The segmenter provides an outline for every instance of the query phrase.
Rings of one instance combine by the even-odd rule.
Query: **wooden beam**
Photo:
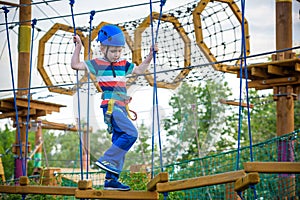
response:
[[[75,194],[75,190],[78,188],[72,187],[62,187],[44,186],[8,186],[0,185],[0,193],[4,193],[21,194],[42,194],[55,195],[74,196]]]
[[[242,165],[244,165],[244,169],[246,172],[250,172],[269,173],[300,173],[300,162],[247,162]]]
[[[195,188],[213,185],[222,184],[233,182],[234,182],[238,179],[245,176],[246,174],[244,170],[240,170],[238,171],[228,172],[219,174],[206,176],[195,178],[182,180],[174,181],[163,183],[158,183],[157,186],[157,191],[160,192],[168,192],[182,190]]]
[[[72,126],[67,124],[52,122],[50,122],[46,120],[41,120],[42,126],[43,129],[47,129],[60,130],[78,131],[77,127],[76,126]]]
[[[258,183],[259,183],[260,180],[259,175],[257,172],[253,172],[246,175],[247,176],[238,179],[235,183],[234,191],[235,190],[237,192],[241,192],[247,189],[248,188],[250,187],[248,186],[254,185]]]
[[[220,99],[219,102],[223,104],[231,105],[235,106],[239,106],[241,104],[239,102],[231,101],[223,99]],[[248,107],[247,104],[247,103],[242,102],[241,105],[243,107]],[[250,109],[251,108],[254,108],[254,105],[253,104],[249,104]]]
[[[277,65],[270,65],[272,64],[268,65],[268,73],[269,73],[282,76],[286,74],[284,74],[285,69],[281,67],[275,66]]]
[[[300,80],[299,81],[297,77],[285,77],[281,78],[277,78],[264,80],[254,80],[249,82],[248,86],[251,88],[253,88],[255,86],[262,85],[260,86],[269,85],[270,87],[290,84],[298,84]]]
[[[92,180],[88,179],[86,180],[79,180],[78,183],[78,189],[81,190],[85,190],[92,189]]]
[[[147,189],[148,191],[152,191],[156,190],[156,186],[158,182],[159,183],[168,182],[169,178],[168,173],[164,172],[163,172],[161,173],[160,173],[151,180],[147,185]]]
[[[155,200],[159,199],[159,195],[157,192],[153,191],[152,192],[148,191],[120,191],[100,190],[93,190],[95,189],[89,190],[79,190],[79,189],[75,191],[75,196],[76,198],[87,199],[120,199],[143,200],[141,199],[148,200]]]
[[[12,112],[8,112],[0,114],[0,119],[10,118],[12,117],[16,117],[16,112],[14,111],[10,111]],[[27,112],[28,114],[27,110],[21,110],[19,111],[18,112],[18,116],[27,116]],[[36,114],[36,110],[34,109],[30,109],[29,113],[30,115],[34,115]]]
[[[264,78],[268,78],[269,76],[267,72],[267,69],[263,68],[262,68],[255,67],[251,68],[251,75],[254,76]]]

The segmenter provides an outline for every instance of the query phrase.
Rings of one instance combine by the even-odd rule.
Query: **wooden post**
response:
[[[4,183],[6,181],[5,178],[4,168],[2,163],[2,159],[0,155],[0,181]]]
[[[18,89],[25,88],[29,87],[29,80],[30,58],[30,52],[31,30],[31,0],[20,0],[20,4],[25,6],[20,6],[19,18],[20,24],[19,28],[18,49]],[[19,178],[22,172],[22,160],[20,154],[15,160],[15,178]],[[19,152],[19,148],[23,148],[23,145],[25,145],[26,139],[25,141],[26,135],[26,126],[24,125],[20,127],[20,131],[22,147],[17,145],[16,151]],[[18,96],[23,96],[29,93],[27,90],[18,91]],[[26,118],[22,117],[19,123],[22,124],[26,122]],[[16,131],[16,138],[18,138],[18,131]],[[28,172],[24,172],[27,173],[21,175],[26,176]],[[18,143],[18,140],[15,142]]]
[[[294,131],[294,100],[292,96],[293,91],[293,87],[289,85],[274,87],[274,94],[276,98],[277,104],[277,137]],[[292,0],[276,0],[276,49],[279,50],[292,47]],[[282,197],[288,198],[295,195],[295,178],[294,174],[279,174],[279,180],[278,187],[279,191],[278,195],[281,199]],[[282,141],[278,143],[278,162],[287,161],[293,162],[294,160],[293,144],[292,141]],[[282,60],[291,58],[293,54],[290,50],[285,52],[277,53],[272,59],[278,60]]]

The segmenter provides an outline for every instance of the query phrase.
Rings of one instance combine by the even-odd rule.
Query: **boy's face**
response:
[[[110,62],[114,62],[118,60],[121,56],[121,55],[123,48],[123,47],[107,46],[101,46],[101,51]]]

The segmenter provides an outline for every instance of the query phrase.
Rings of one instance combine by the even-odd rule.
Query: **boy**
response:
[[[137,130],[128,117],[128,109],[127,105],[130,100],[126,90],[126,78],[125,76],[131,73],[138,74],[143,74],[148,67],[152,59],[153,55],[152,50],[143,62],[139,66],[135,66],[124,59],[121,58],[121,54],[124,46],[125,46],[125,37],[121,29],[117,26],[109,24],[102,27],[99,32],[97,41],[101,43],[100,49],[103,55],[103,58],[98,58],[81,62],[79,58],[80,50],[81,52],[82,43],[78,35],[74,36],[74,41],[76,45],[71,61],[71,67],[75,70],[82,70],[87,69],[88,71],[96,76],[98,83],[103,92],[101,107],[103,111],[105,122],[108,126],[108,130],[112,135],[112,146],[105,152],[103,156],[98,159],[95,164],[102,169],[106,171],[106,175],[104,185],[104,190],[120,190],[125,191],[130,190],[130,187],[118,181],[119,175],[122,170],[126,154],[135,142],[138,136]],[[156,44],[153,50],[158,51]]]

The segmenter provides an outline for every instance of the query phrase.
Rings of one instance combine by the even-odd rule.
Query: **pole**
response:
[[[18,49],[18,89],[29,87],[30,54],[31,30],[31,0],[20,0],[20,5],[19,18],[20,24],[19,28]],[[20,129],[21,141],[22,147],[17,145],[16,151],[18,155],[15,160],[15,178],[19,178],[21,174],[22,170],[22,161],[21,156],[25,156],[26,136],[26,126],[24,122],[26,123],[26,117],[20,117]],[[28,94],[28,90],[22,90],[17,93],[19,97]],[[16,144],[18,144],[18,137],[17,130],[16,133]],[[23,148],[22,149],[23,155],[19,155],[20,150],[19,148]],[[26,173],[25,175],[27,175],[27,171]]]
[[[290,133],[294,131],[294,110],[293,87],[290,85],[274,87],[274,96],[277,103],[276,107],[277,111],[277,119],[276,123],[277,129],[277,136],[281,136],[285,134]],[[292,47],[292,0],[276,0],[276,49],[279,50]],[[279,179],[278,186],[279,192],[278,194],[279,198],[284,198],[295,197],[295,174],[280,174]],[[285,140],[287,141],[280,141],[278,144],[278,162],[288,161],[293,162],[294,160],[294,154],[293,141]],[[292,51],[285,51],[287,52],[278,53],[274,56],[275,60],[282,60],[289,59],[293,57]]]

